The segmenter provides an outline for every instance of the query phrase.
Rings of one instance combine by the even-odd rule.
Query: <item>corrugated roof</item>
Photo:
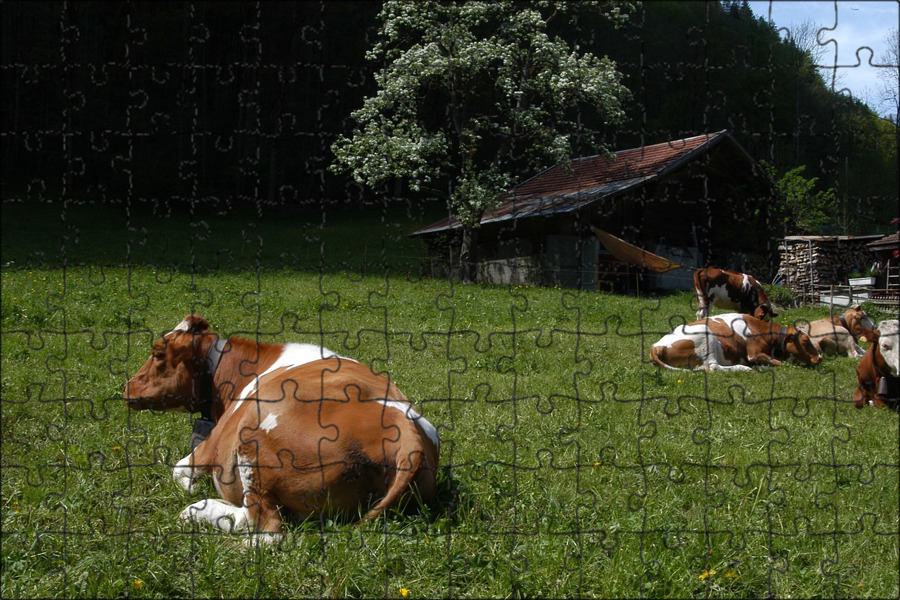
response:
[[[859,235],[855,236],[849,235],[804,235],[786,236],[782,239],[792,242],[794,241],[805,242],[838,242],[855,241],[864,242],[868,240],[873,240],[880,241],[884,234],[870,234],[868,235]]]
[[[868,247],[874,249],[895,249],[900,246],[900,232],[890,234],[867,244]]]
[[[724,131],[618,151],[611,155],[603,154],[572,160],[569,169],[559,166],[551,167],[515,187],[505,196],[506,200],[498,207],[485,213],[481,220],[482,225],[506,220],[572,212],[586,207],[606,197],[612,196],[676,169],[696,155],[704,152],[723,139],[730,139],[752,164],[753,159]],[[416,231],[413,236],[458,228],[460,222],[448,217]]]

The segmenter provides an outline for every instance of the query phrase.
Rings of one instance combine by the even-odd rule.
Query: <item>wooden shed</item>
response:
[[[552,285],[590,289],[655,288],[690,289],[692,271],[702,265],[742,269],[771,279],[777,267],[777,248],[766,225],[771,188],[768,180],[755,161],[726,130],[717,132],[577,159],[566,166],[554,166],[521,183],[507,193],[501,205],[483,215],[476,248],[479,281],[494,283]],[[461,224],[449,217],[412,233],[427,239],[433,258],[449,261]],[[654,271],[633,258],[643,251],[684,266],[667,272]],[[629,257],[601,242],[594,230],[604,231],[637,248]]]

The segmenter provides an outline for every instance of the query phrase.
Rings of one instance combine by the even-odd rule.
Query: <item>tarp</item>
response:
[[[625,263],[639,265],[660,273],[684,267],[682,265],[654,254],[608,233],[596,227],[592,226],[594,232],[608,251],[619,260]]]

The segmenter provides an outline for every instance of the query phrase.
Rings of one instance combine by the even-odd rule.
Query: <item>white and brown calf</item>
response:
[[[751,371],[753,365],[781,366],[781,359],[791,359],[805,365],[817,365],[820,358],[808,335],[792,327],[785,327],[764,321],[746,314],[728,313],[680,326],[652,345],[649,356],[653,362],[668,369],[683,369],[717,371]]]
[[[732,310],[766,320],[777,315],[761,285],[753,276],[744,273],[715,268],[700,268],[693,273],[693,282],[698,305],[695,316],[698,320],[708,317],[711,305],[726,310]]]
[[[338,356],[324,348],[306,344],[265,344],[234,337],[224,340],[209,331],[209,323],[197,316],[187,316],[174,330],[155,342],[151,357],[125,385],[124,395],[128,408],[203,411],[215,424],[208,438],[175,465],[173,476],[189,493],[200,474],[209,473],[222,500],[206,499],[190,505],[182,513],[182,519],[206,521],[226,531],[245,530],[255,533],[280,533],[282,526],[282,510],[300,517],[322,514],[354,516],[370,507],[361,520],[370,520],[402,501],[414,486],[423,502],[434,498],[439,441],[435,427],[419,414],[390,379],[353,360]]]

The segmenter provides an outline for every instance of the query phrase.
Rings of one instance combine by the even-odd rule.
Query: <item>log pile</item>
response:
[[[871,236],[864,237],[832,236],[791,236],[783,239],[779,245],[780,257],[780,274],[783,285],[791,288],[797,297],[806,302],[818,302],[818,291],[821,287],[831,285],[846,285],[848,275],[854,271],[864,272],[874,261],[874,256],[865,245],[872,240]]]

